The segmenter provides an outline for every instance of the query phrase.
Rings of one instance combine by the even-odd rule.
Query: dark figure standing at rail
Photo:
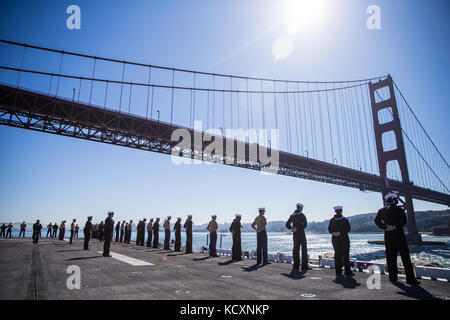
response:
[[[335,213],[334,217],[329,222],[328,230],[332,235],[332,244],[335,252],[334,255],[335,266],[336,276],[342,275],[342,267],[344,264],[345,270],[345,276],[353,276],[354,274],[351,270],[349,258],[350,246],[350,242],[348,234],[350,232],[351,228],[349,220],[342,216],[343,208],[342,206],[334,206]]]
[[[25,237],[25,233],[27,225],[26,224],[24,220],[23,222],[20,226],[20,228],[19,239],[22,235],[22,237]]]
[[[111,218],[114,216],[114,212],[110,211],[109,213],[108,211],[108,216],[105,220],[104,229],[104,245],[103,256],[106,257],[111,257],[110,252],[110,247],[113,235],[114,227],[114,220]]]
[[[178,217],[176,223],[175,221],[174,230],[175,236],[174,251],[178,252],[181,251],[181,217]]]
[[[304,229],[307,227],[307,220],[305,216],[302,211],[304,206],[300,203],[297,203],[297,208],[286,223],[286,228],[293,231],[293,243],[294,241],[293,250],[293,258],[294,262],[293,267],[293,271],[298,271],[300,266],[300,246],[302,251],[301,267],[302,271],[308,270],[307,259],[307,243]]]
[[[92,216],[90,216],[86,219],[88,219],[83,230],[84,234],[84,250],[89,250],[89,241],[91,237],[92,225],[91,220],[92,222]]]
[[[241,215],[236,213],[236,217],[233,221],[229,229],[229,230],[232,234],[233,243],[232,246],[232,261],[240,261],[242,260],[241,239]]]
[[[403,229],[407,222],[405,211],[397,205],[398,201],[396,194],[390,193],[385,196],[386,202],[386,206],[379,210],[374,221],[377,226],[385,231],[384,235],[386,252],[386,259],[390,282],[397,282],[398,275],[397,258],[399,252],[400,254],[406,275],[406,282],[411,285],[415,285],[419,284],[415,276],[411,261],[407,240],[405,235]]]
[[[153,248],[158,248],[159,244],[159,224],[160,218],[158,217],[157,216],[156,220],[153,225],[153,244]]]
[[[118,242],[119,241],[120,231],[120,221],[118,221],[115,228],[116,237],[115,238],[115,242]]]
[[[186,246],[185,253],[190,254],[192,253],[192,226],[193,224],[192,219],[192,215],[188,215],[188,217],[183,226],[185,228],[186,232]]]
[[[217,257],[217,252],[216,248],[217,242],[217,235],[218,225],[216,221],[217,216],[216,215],[212,215],[212,219],[209,223],[207,227],[207,229],[210,233],[210,235],[209,256],[213,257]]]
[[[147,247],[151,247],[152,245],[152,233],[153,223],[153,219],[152,217],[149,221],[148,225],[147,226],[147,235],[148,233],[147,242]]]
[[[40,220],[36,220],[38,221],[33,225],[33,233],[32,237],[33,239],[33,243],[36,243],[37,245],[40,236],[41,228],[42,230],[42,225],[40,224]]]

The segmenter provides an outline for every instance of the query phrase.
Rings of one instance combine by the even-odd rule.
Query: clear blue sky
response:
[[[319,12],[312,12],[294,34],[289,35],[287,16],[293,7],[284,1],[33,1],[2,0],[0,4],[0,38],[58,49],[147,63],[220,73],[298,80],[348,80],[391,74],[445,158],[449,159],[448,127],[450,92],[450,43],[447,38],[450,28],[450,2],[446,0],[417,1],[407,0],[383,1],[326,1]],[[244,222],[251,221],[261,205],[266,207],[268,220],[285,220],[299,201],[305,204],[305,210],[310,220],[325,220],[333,214],[332,205],[343,205],[346,216],[375,211],[381,206],[380,195],[319,183],[282,176],[263,176],[253,171],[217,165],[176,166],[164,155],[0,126],[0,141],[2,176],[0,187],[0,221],[31,221],[39,217],[43,222],[67,220],[75,217],[82,221],[90,214],[96,220],[105,219],[107,210],[115,210],[117,219],[134,219],[194,214],[194,222],[201,223],[208,221],[210,213],[217,213],[219,222],[230,222],[235,213],[242,213]],[[67,30],[66,25],[66,7],[75,3],[81,7],[81,30]],[[366,9],[371,3],[381,7],[381,30],[367,30],[366,25]],[[283,59],[275,59],[272,48],[277,39],[287,35],[293,42],[291,54]],[[416,201],[416,210],[441,209],[445,207]]]

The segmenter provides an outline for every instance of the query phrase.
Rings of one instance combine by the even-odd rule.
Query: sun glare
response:
[[[299,29],[310,29],[324,21],[325,15],[325,11],[326,7],[324,1],[325,0],[288,0],[282,3],[284,4],[283,10],[284,18],[287,24],[287,32],[291,34],[295,34]]]

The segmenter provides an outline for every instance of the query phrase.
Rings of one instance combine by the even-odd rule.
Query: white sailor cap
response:
[[[236,217],[241,217],[243,215],[239,214],[235,214]]]
[[[192,217],[192,214],[189,214],[186,216],[191,217]]]
[[[398,197],[397,194],[393,193],[390,193],[386,195],[385,198],[386,200],[390,198],[397,198]]]
[[[258,211],[264,211],[267,209],[265,207],[262,207],[258,208]]]
[[[301,203],[297,203],[296,206],[303,207],[305,206]]]
[[[107,211],[107,215],[113,214],[114,212],[113,211],[109,211],[108,213]]]
[[[335,210],[342,210],[343,208],[343,206],[336,206],[332,208]]]
[[[181,217],[177,217],[177,219],[181,220],[182,218]]]

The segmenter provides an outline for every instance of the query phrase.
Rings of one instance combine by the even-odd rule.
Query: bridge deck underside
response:
[[[170,155],[179,141],[172,141],[172,132],[181,127],[112,110],[86,105],[39,93],[12,87],[0,85],[0,124],[4,125],[88,140],[162,153]],[[320,161],[280,151],[279,158],[278,174],[377,192],[382,192],[386,187],[386,181],[379,176]],[[192,143],[190,150],[183,150],[181,156],[224,164],[249,169],[260,170],[264,167],[259,158],[250,160],[248,151],[255,146],[258,150],[263,147],[238,141],[223,138],[223,155],[214,155],[203,152],[205,148],[211,142],[203,142],[201,147],[197,147]],[[413,198],[446,205],[450,205],[450,195],[393,180],[388,180],[388,189],[403,194],[411,191]],[[245,145],[245,158],[237,157],[237,143]],[[227,152],[227,146],[233,145],[233,152]],[[195,131],[186,128],[193,136]]]

